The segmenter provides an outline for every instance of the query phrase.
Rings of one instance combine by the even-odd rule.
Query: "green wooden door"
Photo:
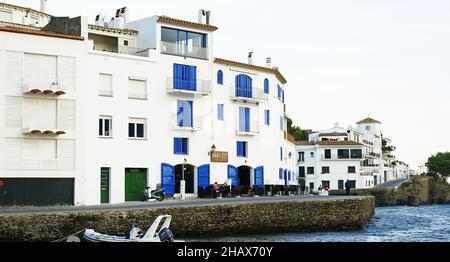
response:
[[[101,193],[101,202],[102,204],[106,204],[110,203],[110,169],[108,168],[101,168],[101,183],[100,187]]]
[[[146,170],[142,169],[126,169],[125,178],[125,200],[126,202],[135,201],[140,201],[145,188],[147,185],[147,174]]]

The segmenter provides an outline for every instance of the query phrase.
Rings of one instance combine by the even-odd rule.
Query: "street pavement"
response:
[[[0,215],[18,215],[41,214],[88,212],[126,211],[148,209],[177,208],[202,206],[225,205],[239,205],[253,203],[271,203],[291,201],[325,201],[334,200],[357,199],[364,198],[359,196],[279,196],[277,197],[257,197],[210,199],[197,199],[175,200],[165,200],[162,202],[131,202],[123,204],[114,204],[93,206],[67,207],[37,207],[15,208],[0,208]]]

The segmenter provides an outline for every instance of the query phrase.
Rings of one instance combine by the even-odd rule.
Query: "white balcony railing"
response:
[[[257,121],[251,121],[248,126],[243,123],[237,122],[235,128],[236,135],[245,136],[252,136],[256,135],[260,133],[259,126],[259,122]]]
[[[207,48],[194,46],[192,45],[187,45],[179,43],[173,43],[161,41],[161,53],[165,54],[176,55],[195,58],[204,59],[208,59],[208,55],[209,49]]]
[[[203,122],[203,118],[201,116],[197,116],[195,115],[190,119],[185,120],[180,116],[179,118],[178,114],[172,114],[170,125],[174,130],[183,131],[197,131],[202,129]]]
[[[239,89],[234,85],[233,85],[229,87],[230,93],[230,97],[231,99],[236,101],[251,102],[255,103],[264,102],[268,102],[268,94],[264,93],[264,90],[259,88],[252,88],[252,90],[244,89]]]
[[[167,80],[167,92],[170,93],[185,93],[205,95],[209,95],[211,92],[211,81],[207,80],[201,80],[191,81],[179,79],[169,78]]]

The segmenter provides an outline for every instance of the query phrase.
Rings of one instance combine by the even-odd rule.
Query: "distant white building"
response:
[[[396,161],[392,153],[396,148],[390,144],[390,140],[382,138],[381,127],[381,122],[371,118],[367,118],[358,122],[356,128],[350,127],[346,128],[340,127],[338,123],[331,129],[318,132],[312,132],[309,136],[309,141],[305,142],[297,142],[297,157],[299,168],[299,174],[302,186],[316,191],[320,184],[323,186],[327,185],[332,189],[344,189],[345,182],[349,180],[354,188],[370,188],[388,181],[409,177],[409,167],[402,162]]]
[[[120,203],[139,200],[144,188],[162,186],[168,195],[179,196],[182,192],[181,181],[185,181],[185,192],[189,198],[200,196],[215,182],[222,184],[231,179],[233,188],[245,195],[251,188],[259,194],[273,194],[287,187],[295,188],[298,184],[294,140],[287,134],[285,94],[286,80],[279,70],[271,65],[256,65],[251,55],[246,63],[217,58],[213,54],[213,34],[218,28],[212,25],[210,13],[201,11],[197,23],[163,16],[155,16],[130,22],[126,8],[118,8],[114,19],[108,22],[98,15],[96,25],[88,25],[86,17],[70,19],[45,16],[43,12],[40,27],[31,27],[17,20],[0,25],[0,84],[0,97],[6,106],[0,108],[0,189],[7,196],[0,205],[44,205],[48,204],[91,205],[103,203]],[[10,9],[28,10],[4,4]]]

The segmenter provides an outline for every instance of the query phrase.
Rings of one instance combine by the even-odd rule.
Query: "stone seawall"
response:
[[[87,228],[92,228],[99,232],[117,235],[127,235],[133,222],[139,224],[141,228],[148,227],[156,217],[162,214],[169,214],[173,216],[171,228],[177,238],[183,237],[210,236],[222,236],[240,234],[250,234],[339,230],[358,229],[371,219],[375,211],[375,197],[353,197],[346,199],[328,199],[308,201],[296,200],[290,201],[221,205],[152,209],[112,212],[78,212],[68,213],[24,215],[0,215],[0,241],[50,241],[64,237]]]
[[[398,190],[396,189],[385,189],[387,188],[379,189],[374,188],[372,189],[355,189],[351,190],[351,195],[356,196],[371,196],[375,197],[375,206],[378,207],[394,206],[398,205],[398,200],[397,202],[398,194]],[[344,190],[330,190],[329,194],[332,195],[338,196],[342,196],[346,195],[346,191]]]

